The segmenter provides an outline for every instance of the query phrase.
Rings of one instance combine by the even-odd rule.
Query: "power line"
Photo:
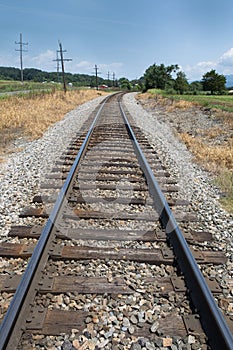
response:
[[[20,53],[20,58],[21,74],[21,81],[23,84],[23,52],[27,52],[29,50],[25,50],[24,51],[23,46],[28,45],[28,43],[23,43],[22,38],[22,33],[20,33],[20,40],[19,42],[15,42],[15,44],[20,45],[20,48],[19,49],[15,49],[15,51],[19,51]]]

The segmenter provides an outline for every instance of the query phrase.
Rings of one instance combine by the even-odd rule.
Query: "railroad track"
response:
[[[5,243],[0,246],[0,255],[10,259],[15,258],[30,259],[24,275],[0,275],[1,293],[12,293],[11,303],[1,325],[0,334],[0,349],[29,349],[36,345],[36,340],[43,344],[44,339],[53,339],[63,349],[67,348],[90,349],[149,349],[187,344],[187,348],[233,349],[231,329],[232,325],[230,318],[220,312],[215,301],[222,292],[216,280],[204,279],[198,265],[223,264],[227,259],[220,251],[197,250],[197,242],[211,241],[212,237],[208,232],[190,230],[190,222],[198,219],[189,210],[188,203],[177,197],[176,183],[161,163],[155,151],[141,131],[134,125],[132,117],[124,110],[120,93],[107,98],[89,118],[67,151],[56,164],[41,187],[45,193],[35,196],[33,206],[22,211],[21,217],[34,217],[45,225],[12,227],[9,236],[18,237],[19,243]],[[28,243],[32,241],[39,240],[35,246]]]

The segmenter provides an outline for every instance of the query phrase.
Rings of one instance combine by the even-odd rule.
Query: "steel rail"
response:
[[[212,295],[204,279],[174,218],[172,213],[144,156],[137,141],[132,129],[129,124],[120,102],[120,107],[123,118],[130,137],[133,143],[138,159],[146,177],[152,197],[157,199],[155,201],[155,206],[160,216],[161,221],[170,239],[175,251],[180,266],[186,278],[194,304],[202,316],[203,327],[208,335],[211,346],[215,349],[224,349],[228,350],[233,349],[233,339],[224,319],[216,304]],[[0,349],[6,349],[8,341],[13,330],[19,313],[25,300],[25,294],[29,288],[28,284],[32,284],[32,282],[36,273],[36,269],[42,257],[44,248],[48,240],[55,223],[57,217],[65,199],[69,186],[73,179],[73,175],[85,151],[100,113],[104,105],[111,96],[108,96],[104,101],[97,114],[80,149],[67,178],[60,192],[57,200],[39,240],[26,270],[19,285],[9,308],[0,328]],[[199,286],[197,290],[197,283]]]
[[[65,199],[68,189],[72,181],[75,171],[81,160],[87,147],[97,121],[100,114],[106,102],[110,99],[112,95],[110,95],[105,98],[100,107],[89,130],[73,164],[65,181],[62,187],[52,211],[42,232],[29,262],[20,282],[5,316],[2,322],[0,329],[0,350],[3,350],[7,348],[9,339],[14,328],[19,314],[25,301],[27,293],[31,285],[36,273],[37,268],[40,262],[46,245],[48,241],[55,223]]]
[[[184,237],[164,196],[152,171],[141,149],[133,131],[129,123],[121,102],[119,101],[121,112],[140,164],[146,178],[150,192],[154,201],[155,207],[160,217],[161,223],[166,232],[173,247],[179,265],[184,275],[193,303],[201,317],[201,323],[207,335],[210,344],[214,350],[224,349],[225,350],[233,350],[233,337],[225,320],[213,297],[207,284],[192,254]]]

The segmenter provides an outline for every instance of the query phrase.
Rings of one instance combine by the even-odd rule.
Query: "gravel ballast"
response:
[[[178,188],[179,188],[178,197],[189,201],[192,209],[198,216],[201,229],[210,232],[215,240],[211,245],[224,252],[228,258],[228,261],[224,267],[206,268],[202,271],[206,275],[216,277],[224,289],[227,284],[230,290],[227,296],[230,298],[228,310],[231,315],[233,314],[233,306],[232,301],[233,291],[232,287],[233,273],[233,242],[232,238],[233,228],[233,215],[225,211],[221,206],[219,202],[221,194],[218,188],[213,185],[213,176],[204,170],[194,162],[192,154],[188,151],[186,147],[176,136],[177,125],[183,120],[183,125],[189,126],[189,131],[193,126],[193,121],[201,123],[202,128],[208,128],[210,123],[209,116],[204,114],[201,110],[196,109],[192,112],[178,110],[177,117],[173,114],[171,118],[159,109],[149,109],[149,112],[143,108],[135,98],[135,94],[128,94],[124,96],[124,102],[129,112],[133,116],[136,123],[144,132],[150,142],[155,148],[163,164],[166,165],[170,173],[176,177]],[[205,243],[202,248],[205,249]]]
[[[99,97],[80,106],[76,109],[66,114],[65,118],[48,129],[42,138],[31,142],[28,142],[22,138],[18,139],[14,142],[15,148],[23,148],[23,151],[14,153],[10,155],[5,159],[5,163],[0,164],[0,174],[1,178],[0,191],[1,195],[0,204],[0,237],[1,241],[5,241],[8,232],[11,225],[30,224],[30,219],[19,219],[18,215],[23,208],[31,204],[32,197],[40,192],[40,185],[55,163],[66,149],[70,142],[70,140],[81,128],[83,124],[87,119],[91,112],[97,107],[99,103],[105,97]]]
[[[229,238],[224,246],[229,257],[232,256],[233,250],[232,234],[233,216],[225,211],[218,202],[221,195],[220,190],[213,185],[213,177],[194,162],[192,154],[188,151],[186,147],[175,135],[175,126],[176,120],[170,121],[169,118],[161,118],[160,111],[155,110],[151,113],[147,112],[134,98],[134,94],[128,94],[124,96],[124,101],[128,110],[134,117],[135,122],[144,132],[152,145],[154,145],[159,157],[169,170],[170,173],[176,178],[179,190],[179,197],[186,200],[190,201],[193,208],[198,214],[201,220],[206,223],[206,228],[209,228],[216,239]],[[200,115],[202,122],[202,128],[204,121],[204,114],[200,111]],[[187,112],[179,111],[180,119],[182,114]],[[207,115],[206,117],[206,123],[209,123]]]
[[[135,122],[144,132],[150,142],[156,150],[163,164],[167,167],[178,183],[179,190],[178,197],[189,201],[192,209],[198,216],[202,227],[211,233],[217,242],[210,243],[218,250],[224,251],[229,260],[225,266],[205,267],[203,273],[209,276],[216,277],[222,286],[226,288],[226,297],[229,301],[226,312],[233,315],[233,307],[232,300],[233,294],[227,287],[232,280],[233,265],[232,261],[233,253],[232,232],[233,216],[223,210],[218,201],[220,194],[217,188],[213,187],[211,176],[194,163],[192,156],[184,144],[177,139],[174,132],[174,125],[164,117],[162,119],[159,111],[155,110],[148,112],[135,100],[135,94],[131,93],[124,96],[124,103],[129,112],[133,115]],[[19,218],[19,214],[24,207],[31,205],[33,196],[40,193],[40,185],[55,163],[66,149],[70,140],[80,129],[90,114],[104,97],[100,97],[79,107],[67,114],[61,122],[57,123],[47,131],[41,139],[30,142],[20,139],[15,142],[15,147],[24,147],[23,151],[13,153],[8,158],[5,163],[0,165],[1,182],[0,187],[1,198],[0,203],[0,238],[2,242],[11,241],[17,242],[17,238],[12,239],[7,237],[11,225],[28,225],[32,219],[25,219]],[[125,329],[130,328],[129,334],[134,333],[134,321],[136,313],[132,313],[129,319],[115,320],[113,316],[109,323],[114,326],[108,333],[102,330],[96,334],[93,330],[93,339],[83,336],[79,339],[79,343],[88,344],[89,348],[118,349],[167,349],[165,338],[161,338],[154,344],[146,339],[141,339],[140,342],[128,343],[123,348],[123,341]],[[34,339],[39,349],[46,348],[67,349],[76,349],[78,342],[74,329],[72,336],[67,338],[51,337]],[[200,348],[193,338],[189,336],[184,344],[181,339],[173,340],[172,350],[184,348],[190,349]],[[104,262],[97,262],[89,268],[88,273],[93,274],[98,273],[102,274],[106,270]],[[126,275],[132,273],[130,262],[117,262],[118,269]],[[55,308],[65,307],[74,301],[60,296],[60,300],[54,299]],[[146,276],[161,272],[161,267],[152,268],[145,266]],[[120,328],[122,340],[116,332],[115,347],[112,342],[114,331],[118,326],[124,329]],[[3,258],[0,265],[0,274],[11,267],[11,262],[7,268]],[[161,307],[157,312],[161,314],[161,308],[173,307],[161,300]],[[19,262],[19,274],[25,269],[25,262]],[[90,301],[96,305],[101,305],[102,301],[97,298]],[[137,300],[128,300],[129,305],[140,302],[139,295]],[[91,320],[86,319],[88,333],[90,332]],[[106,304],[106,312],[105,319],[111,312]],[[153,319],[152,328],[156,331],[156,320]],[[117,302],[109,297],[109,302],[113,304]],[[58,265],[58,269],[64,270],[64,265]],[[81,264],[77,264],[76,268],[82,268]],[[14,272],[17,266],[12,266]],[[206,116],[201,115],[204,121]],[[206,249],[204,243],[202,249]],[[81,272],[85,270],[86,264]],[[116,268],[113,262],[113,268]],[[133,297],[137,298],[137,294]]]

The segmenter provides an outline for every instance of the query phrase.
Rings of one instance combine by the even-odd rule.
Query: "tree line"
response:
[[[62,82],[61,72],[59,75],[57,72],[48,72],[33,68],[25,68],[23,71],[24,81],[43,82]],[[67,83],[71,83],[75,86],[82,86],[95,87],[96,82],[96,78],[94,75],[80,74],[65,73],[65,78]],[[12,67],[0,67],[0,79],[5,80],[10,80],[21,81],[21,73],[20,69]],[[98,77],[99,84],[104,84],[110,86],[114,85],[112,81],[108,81],[100,77]]]
[[[118,87],[125,90],[129,90],[136,89],[144,91],[155,88],[164,90],[170,93],[176,93],[180,94],[189,93],[198,93],[202,91],[208,92],[211,94],[222,94],[226,92],[226,79],[224,75],[218,74],[214,69],[204,74],[201,81],[196,81],[189,83],[184,72],[182,72],[177,64],[166,66],[163,64],[158,65],[154,64],[147,68],[144,74],[141,78],[132,80],[131,81],[124,77],[114,81],[109,80],[98,77],[98,84],[102,85]],[[48,81],[61,82],[61,76],[56,72],[46,72],[38,69],[30,68],[24,68],[24,80],[27,81],[41,82]],[[96,78],[94,75],[80,74],[65,73],[65,78],[67,83],[71,83],[75,86],[83,86],[96,87]],[[0,67],[0,79],[20,81],[21,77],[20,73],[20,69],[12,67]]]
[[[144,87],[145,91],[152,88],[156,88],[164,90],[171,93],[176,93],[180,94],[189,93],[196,93],[201,91],[205,91],[211,94],[222,94],[226,92],[226,78],[224,75],[218,74],[214,69],[204,74],[201,81],[196,81],[189,83],[184,72],[180,71],[178,64],[167,66],[163,64],[158,65],[154,64],[145,71],[144,78]]]
[[[150,89],[159,89],[164,90],[169,93],[180,94],[188,93],[192,94],[196,94],[204,91],[213,94],[222,94],[226,93],[226,76],[218,74],[214,69],[204,74],[201,81],[196,81],[189,83],[184,72],[182,72],[177,64],[173,65],[166,66],[163,64],[158,65],[154,64],[147,68],[143,76],[139,80],[135,80],[130,82],[127,78],[119,78],[119,85],[125,89],[130,90],[136,86],[141,90],[145,92]]]

